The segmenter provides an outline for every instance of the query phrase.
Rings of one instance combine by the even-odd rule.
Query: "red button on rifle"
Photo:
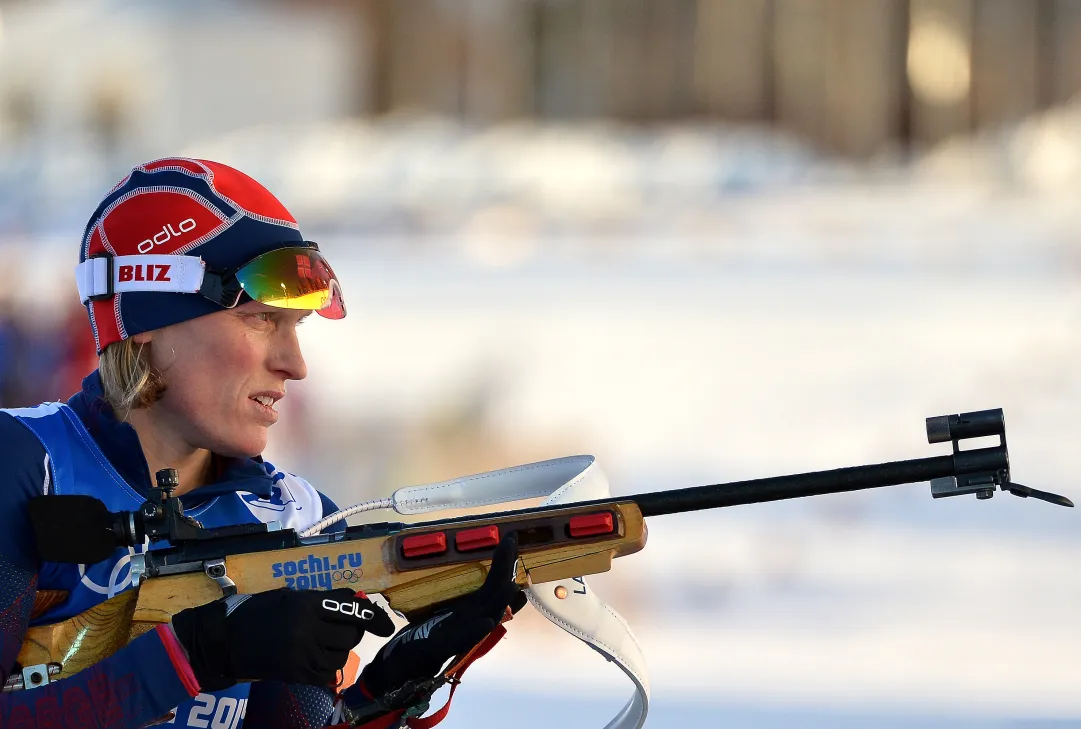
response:
[[[498,527],[493,525],[466,530],[458,532],[455,537],[455,542],[456,546],[459,551],[472,551],[480,549],[496,547],[499,543],[499,532]]]
[[[402,541],[402,550],[405,558],[415,558],[425,556],[442,554],[447,551],[446,535],[442,532],[405,537]]]
[[[614,526],[612,514],[608,512],[603,513],[575,516],[570,519],[569,526],[570,536],[576,538],[614,533]]]

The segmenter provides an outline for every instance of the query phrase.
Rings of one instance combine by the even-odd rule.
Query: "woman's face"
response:
[[[163,374],[167,387],[163,395],[153,406],[155,419],[190,446],[227,456],[255,456],[262,452],[267,442],[267,430],[279,418],[274,404],[286,395],[286,381],[304,379],[307,370],[297,337],[297,327],[310,312],[278,309],[255,302],[249,302],[235,308],[190,320],[149,333],[152,364]]]

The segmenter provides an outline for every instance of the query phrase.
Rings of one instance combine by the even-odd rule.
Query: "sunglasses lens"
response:
[[[318,251],[312,248],[290,247],[272,251],[257,257],[239,269],[235,275],[244,291],[251,299],[270,306],[287,309],[312,310],[329,319],[339,319],[345,317],[345,308],[340,286],[330,266]]]

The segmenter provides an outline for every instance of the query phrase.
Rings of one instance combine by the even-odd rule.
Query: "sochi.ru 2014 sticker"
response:
[[[362,554],[358,552],[341,554],[335,557],[310,555],[303,559],[272,564],[273,577],[278,578],[284,577],[288,588],[295,589],[312,589],[316,588],[331,589],[334,582],[355,582],[363,576],[362,566]]]

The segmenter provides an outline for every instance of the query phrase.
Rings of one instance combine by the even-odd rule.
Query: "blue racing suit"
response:
[[[111,511],[136,509],[146,500],[152,479],[134,428],[117,420],[102,396],[100,376],[95,371],[84,380],[82,389],[65,403],[47,403],[36,407],[0,411],[0,461],[5,476],[0,491],[0,681],[11,675],[28,626],[64,621],[131,587],[129,558],[142,548],[119,548],[109,560],[91,565],[72,565],[41,561],[25,507],[30,498],[53,494],[87,494],[102,500]],[[166,625],[138,637],[114,655],[73,676],[39,688],[0,694],[0,727],[138,727],[173,714],[172,726],[205,729],[326,727],[332,712],[333,695],[325,688],[266,683],[242,683],[217,693],[201,693],[182,649]],[[209,527],[240,523],[280,521],[285,528],[306,529],[337,507],[307,482],[260,459],[213,457],[211,482],[181,497],[185,512]],[[37,590],[61,591],[62,601],[33,610]]]

